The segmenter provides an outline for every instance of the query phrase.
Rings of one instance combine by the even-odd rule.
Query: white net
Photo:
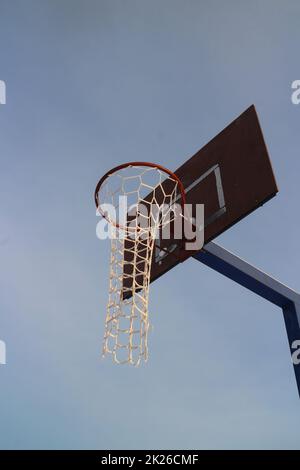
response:
[[[116,363],[137,365],[148,358],[148,344],[149,320],[148,312],[149,290],[152,260],[156,238],[160,229],[174,220],[174,204],[180,195],[179,182],[156,167],[135,166],[131,165],[111,174],[100,187],[98,195],[99,201],[98,209],[114,227],[114,232],[111,241],[111,249],[109,283],[109,298],[107,307],[103,345],[103,356],[110,354]]]

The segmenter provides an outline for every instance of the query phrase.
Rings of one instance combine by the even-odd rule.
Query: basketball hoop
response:
[[[104,175],[97,184],[95,192],[95,202],[99,214],[107,220],[114,228],[114,234],[111,240],[110,270],[109,279],[109,298],[107,306],[103,347],[103,356],[110,354],[116,363],[137,365],[148,358],[148,348],[147,341],[149,326],[148,306],[152,259],[157,231],[174,220],[175,216],[172,212],[172,208],[178,200],[181,207],[182,215],[186,200],[184,188],[179,178],[169,170],[157,164],[145,162],[130,162],[114,168]]]

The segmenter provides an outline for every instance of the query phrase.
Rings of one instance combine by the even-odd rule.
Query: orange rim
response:
[[[177,175],[168,169],[159,164],[154,163],[150,162],[128,162],[115,167],[109,171],[101,178],[97,184],[94,195],[95,204],[97,209],[101,215],[103,217],[110,223],[112,223],[106,216],[101,209],[100,205],[101,203],[99,199],[99,192],[102,185],[107,178],[116,172],[125,168],[132,166],[138,166],[155,168],[160,170],[164,172],[175,180],[178,184],[181,196],[181,202],[180,202],[183,212],[184,210],[184,206],[186,202],[186,196],[184,187],[181,181]],[[116,223],[115,226],[119,228],[123,228]]]

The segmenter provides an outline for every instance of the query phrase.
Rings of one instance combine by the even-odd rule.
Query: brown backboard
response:
[[[278,190],[270,160],[256,112],[255,107],[252,105],[200,150],[174,172],[182,180],[186,193],[186,202],[190,204],[204,204],[204,243],[209,242],[260,206],[275,195]],[[182,243],[177,240],[159,240],[152,259],[151,282],[177,265],[182,257]],[[184,253],[184,258],[192,256],[197,251],[189,251]]]

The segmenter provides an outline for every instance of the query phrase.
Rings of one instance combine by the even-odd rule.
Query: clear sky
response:
[[[299,426],[300,407],[281,310],[192,259],[174,269],[151,287],[150,316],[154,329],[150,336],[150,360],[139,368],[120,367],[100,358],[108,284],[109,242],[97,240],[93,191],[98,178],[113,166],[131,160],[151,160],[175,169],[252,103],[256,105],[280,190],[276,198],[221,236],[216,241],[299,291],[299,180],[300,162],[299,149],[300,107],[291,103],[291,81],[299,79],[300,9],[299,0],[209,0],[25,0],[0,0],[0,80],[6,80],[8,102],[0,107],[0,338],[7,343],[7,365],[0,367],[0,447],[4,449],[27,448],[165,449],[214,448],[300,448]]]

